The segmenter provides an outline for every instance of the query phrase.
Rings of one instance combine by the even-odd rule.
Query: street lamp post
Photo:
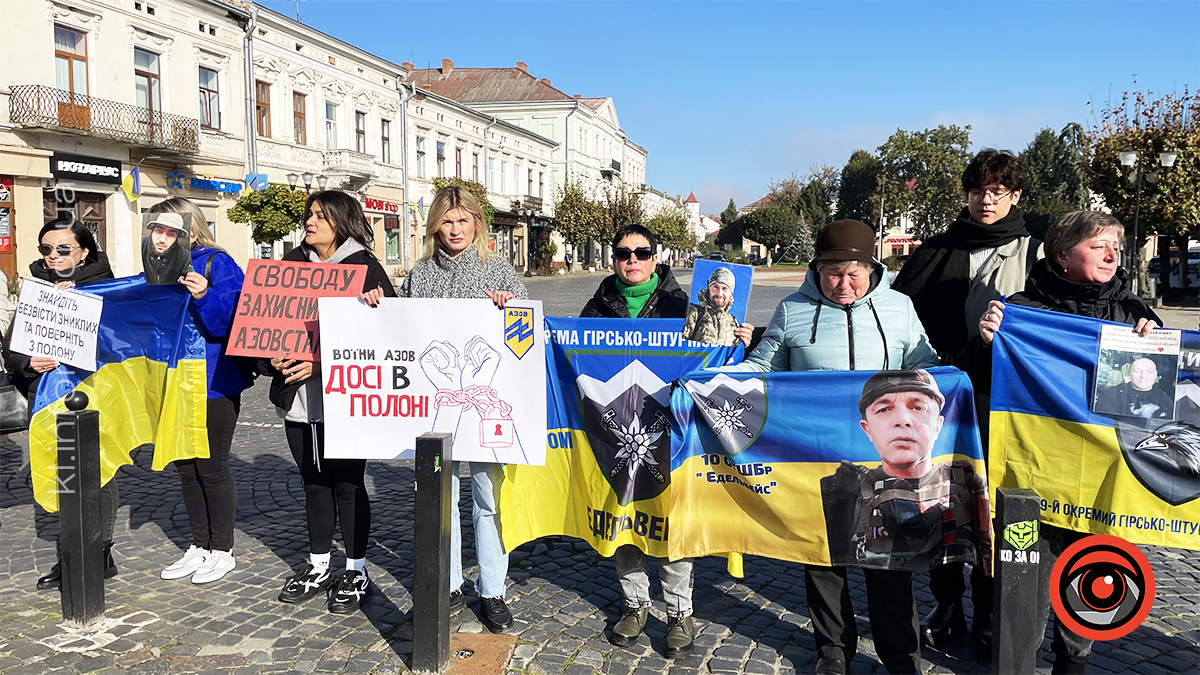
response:
[[[1143,178],[1153,185],[1157,183],[1160,176],[1156,166],[1154,171],[1147,173],[1144,167],[1144,162],[1139,162],[1139,156],[1136,150],[1128,149],[1119,152],[1119,160],[1129,184],[1136,186],[1135,210],[1133,226],[1131,264],[1133,275],[1133,290],[1135,294],[1141,295],[1138,235]],[[1164,151],[1158,153],[1158,164],[1165,169],[1171,169],[1178,155],[1175,151]],[[1169,282],[1169,270],[1166,276]]]
[[[317,185],[319,191],[323,191],[328,183],[328,177],[321,175],[314,176],[310,171],[303,174],[297,174],[293,172],[286,175],[289,185],[292,190],[296,190],[299,182],[302,180],[306,193],[310,193],[314,179],[315,178]]]
[[[527,222],[527,231],[525,239],[526,247],[526,269],[524,273],[524,277],[532,277],[533,257],[533,253],[537,252],[540,260],[540,249],[534,249],[532,241],[533,234],[532,230],[534,217],[540,215],[540,211],[534,208],[527,207],[517,209],[517,213],[525,217]]]

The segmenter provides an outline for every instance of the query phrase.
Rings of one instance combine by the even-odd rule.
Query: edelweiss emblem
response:
[[[755,408],[741,396],[736,397],[736,403],[731,405],[728,399],[725,399],[723,406],[716,404],[712,398],[697,394],[696,396],[710,412],[713,418],[711,422],[711,428],[714,434],[718,436],[727,431],[737,430],[749,438],[753,438],[754,432],[746,426],[742,419],[742,414],[747,411]]]
[[[655,420],[650,426],[643,428],[639,417],[635,414],[627,427],[615,421],[615,411],[609,408],[602,417],[603,425],[612,431],[617,441],[618,450],[615,456],[618,461],[610,473],[610,477],[614,477],[626,468],[629,479],[633,479],[638,468],[644,466],[659,484],[666,483],[666,478],[657,466],[658,462],[653,456],[655,442],[662,437],[664,430],[669,428],[669,419],[660,411],[655,411]]]

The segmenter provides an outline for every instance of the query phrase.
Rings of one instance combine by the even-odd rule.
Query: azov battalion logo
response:
[[[1133,544],[1119,537],[1108,535],[1094,535],[1085,538],[1068,547],[1053,566],[1049,587],[1051,599],[1056,615],[1069,629],[1081,636],[1094,640],[1110,640],[1125,636],[1141,624],[1150,611],[1154,596],[1154,576],[1148,560]]]
[[[686,382],[687,390],[698,403],[696,407],[713,435],[721,445],[728,456],[735,456],[751,444],[761,434],[767,414],[767,403],[764,380],[759,374],[741,381],[722,373],[705,382]]]
[[[636,359],[605,383],[584,374],[578,378],[583,420],[598,465],[613,489],[622,507],[633,501],[649,499],[661,494],[669,483],[670,469],[670,387]]]

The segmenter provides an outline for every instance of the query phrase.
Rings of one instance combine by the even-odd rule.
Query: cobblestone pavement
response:
[[[61,625],[59,593],[34,591],[36,578],[53,564],[58,519],[33,503],[24,433],[0,440],[0,674],[125,673],[132,675],[293,672],[406,673],[412,649],[413,470],[411,462],[369,462],[367,484],[373,500],[373,526],[368,558],[373,591],[359,614],[333,616],[317,598],[301,606],[281,604],[275,599],[290,569],[305,560],[307,542],[299,477],[262,384],[246,393],[231,461],[239,495],[235,551],[238,568],[221,581],[202,586],[157,577],[190,542],[176,471],[151,472],[149,451],[141,450],[117,476],[121,494],[114,551],[121,574],[107,583],[107,612],[99,628],[84,632]],[[743,580],[727,576],[723,558],[698,559],[695,584],[696,647],[690,655],[672,660],[662,657],[666,608],[656,602],[646,634],[629,649],[609,645],[606,631],[619,614],[619,592],[614,566],[579,540],[548,537],[513,551],[508,599],[517,621],[518,644],[507,673],[646,675],[688,673],[783,675],[806,672],[814,653],[800,565],[748,556]],[[1200,672],[1200,553],[1143,546],[1156,572],[1157,599],[1147,622],[1124,639],[1097,644],[1089,672]],[[850,573],[861,638],[851,672],[869,673],[883,670],[874,656],[861,573]],[[984,673],[990,668],[962,644],[924,652],[930,673]],[[475,594],[468,581],[467,607],[454,617],[453,631],[481,632]],[[926,577],[915,581],[922,614],[931,610]],[[548,297],[557,286],[534,281],[534,297]],[[475,576],[473,551],[464,551],[467,578]],[[464,541],[473,541],[468,507],[464,508]],[[1049,671],[1044,652],[1038,670]],[[653,594],[662,598],[656,577]],[[593,291],[600,275],[590,275]]]

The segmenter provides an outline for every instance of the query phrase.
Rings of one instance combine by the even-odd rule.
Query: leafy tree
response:
[[[765,246],[768,251],[774,251],[777,247],[791,245],[796,240],[800,248],[800,255],[804,255],[804,243],[807,242],[807,258],[812,256],[812,236],[807,227],[801,227],[802,217],[797,212],[786,206],[772,203],[744,215],[738,220],[744,236]]]
[[[722,212],[720,217],[723,228],[732,224],[738,219],[738,211],[732,198],[731,198],[728,205],[724,211]]]
[[[265,190],[245,191],[227,213],[231,222],[242,223],[252,223],[252,237],[255,243],[262,244],[274,243],[302,226],[305,213],[305,205],[308,195],[280,184],[271,184]]]
[[[961,175],[971,156],[968,151],[970,125],[964,127],[940,125],[935,129],[912,133],[899,129],[878,149],[881,164],[880,185],[874,194],[884,200],[885,212],[889,215],[909,215],[915,224],[914,237],[925,239],[946,229],[962,209]]]
[[[1091,189],[1103,197],[1106,206],[1126,225],[1127,235],[1132,236],[1137,208],[1137,185],[1120,164],[1118,153],[1123,150],[1136,150],[1144,172],[1135,245],[1140,248],[1149,234],[1158,234],[1168,237],[1180,247],[1180,278],[1186,280],[1187,239],[1200,236],[1200,100],[1185,88],[1181,95],[1173,92],[1154,98],[1151,91],[1125,92],[1118,103],[1108,105],[1103,111],[1089,138],[1087,150],[1087,176]],[[1172,168],[1164,171],[1158,165],[1158,152],[1173,150],[1179,154]],[[1139,289],[1148,290],[1145,260],[1139,258]]]
[[[810,228],[814,233],[832,221],[832,209],[837,200],[838,190],[839,172],[836,168],[820,165],[815,165],[806,183],[801,191],[799,200],[800,210]]]
[[[877,200],[873,200],[882,166],[879,160],[870,152],[860,149],[853,152],[841,172],[835,219],[853,219],[869,224],[877,224],[879,213]]]
[[[713,242],[708,240],[700,242],[697,248],[701,254],[706,255],[717,252],[722,249]]]
[[[602,217],[598,230],[593,238],[603,241],[609,241],[621,227],[631,224],[642,224],[645,219],[645,213],[641,202],[640,195],[627,189],[623,183],[607,186],[604,192],[602,206]]]
[[[735,248],[742,248],[744,237],[740,224],[740,219],[736,219],[727,224],[723,221],[721,229],[717,232],[716,239],[716,244],[721,247],[729,245]]]
[[[765,198],[765,205],[777,205],[786,207],[797,213],[801,213],[801,195],[804,185],[794,173],[787,178],[779,180],[772,180],[768,185],[768,193]]]
[[[1048,227],[1068,212],[1088,208],[1089,192],[1085,184],[1083,156],[1086,148],[1085,131],[1079,123],[1071,122],[1057,134],[1049,128],[1042,129],[1019,157],[1025,172],[1025,186],[1019,204],[1025,213],[1026,227],[1041,240]]]
[[[644,220],[643,225],[649,229],[661,245],[668,248],[687,251],[693,250],[693,237],[688,230],[688,223],[684,210],[678,206],[673,204],[664,207],[648,218]]]
[[[560,233],[566,243],[573,248],[581,246],[590,240],[597,238],[604,217],[602,205],[592,199],[580,176],[568,175],[566,179],[556,187],[554,203],[554,229]]]
[[[488,192],[485,186],[478,182],[457,177],[447,177],[445,178],[435,178],[431,181],[436,192],[448,186],[456,186],[464,188],[474,196],[479,203],[486,223],[489,227],[492,224],[495,212],[495,208],[488,199]]]

